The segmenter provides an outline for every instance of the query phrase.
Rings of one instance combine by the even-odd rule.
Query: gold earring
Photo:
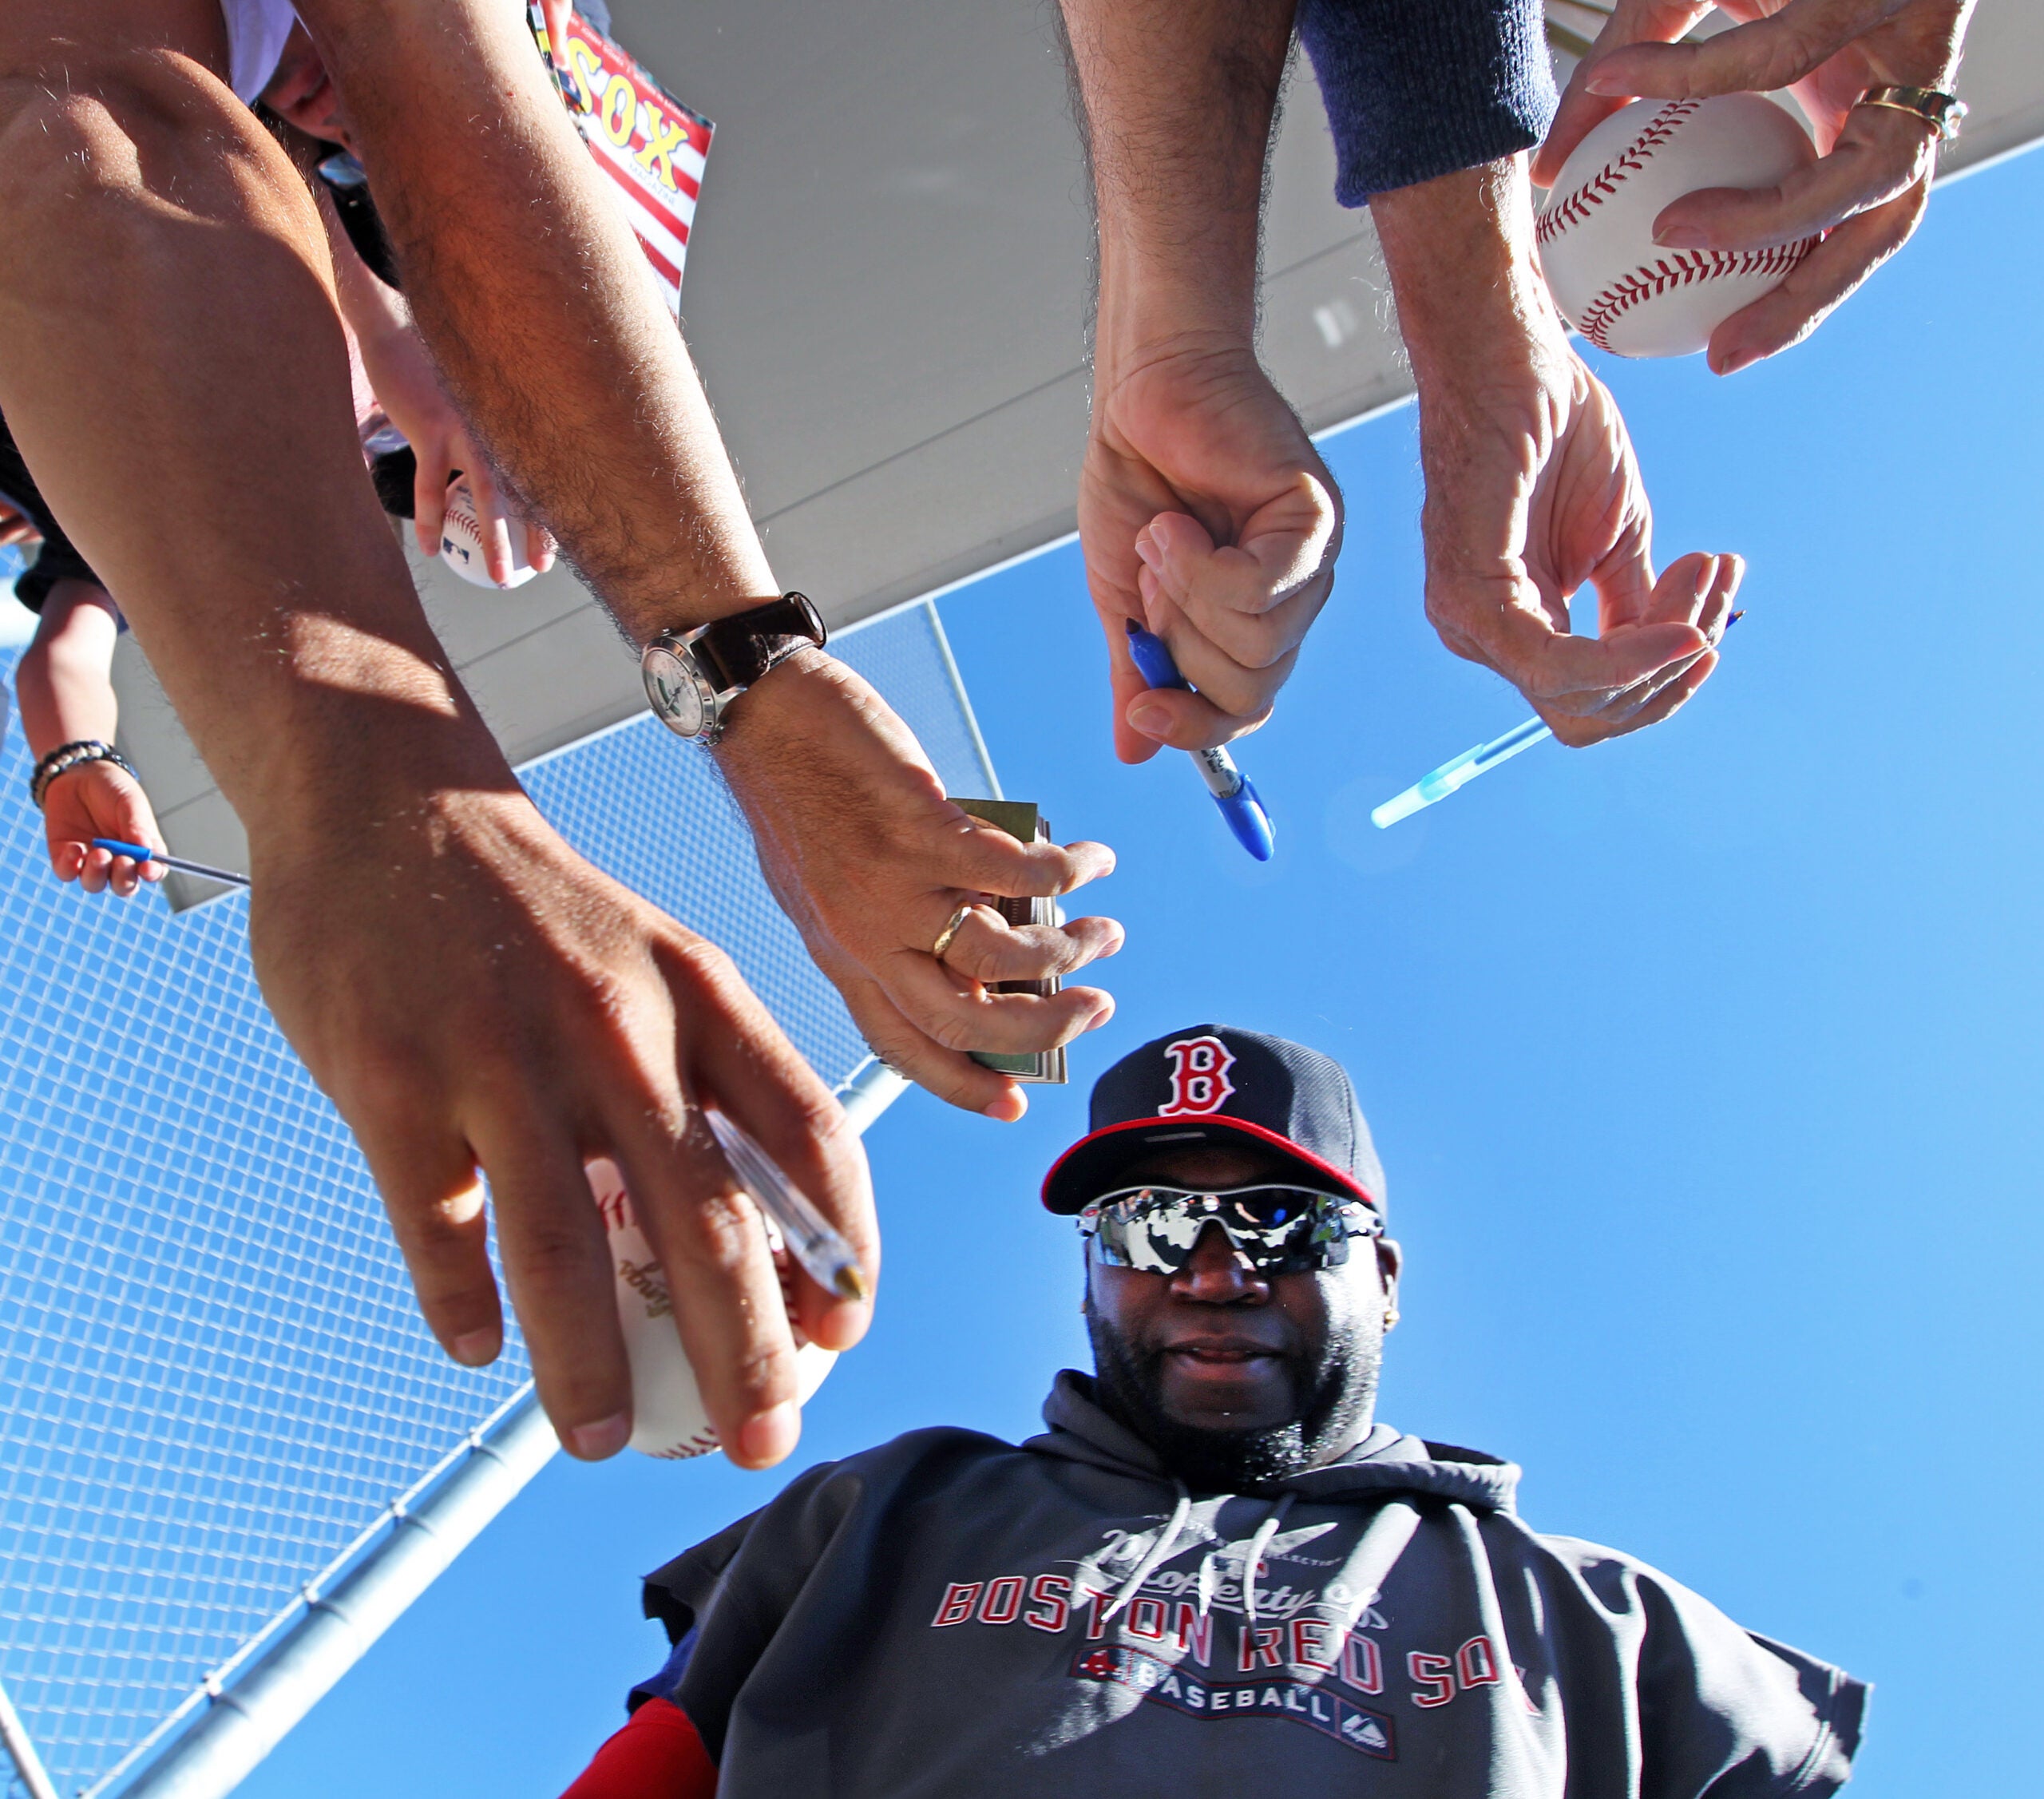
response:
[[[1395,1305],[1388,1308],[1384,1316],[1382,1329],[1387,1333],[1395,1328],[1400,1321],[1400,1314]]]

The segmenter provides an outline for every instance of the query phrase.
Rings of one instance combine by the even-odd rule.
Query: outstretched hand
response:
[[[1165,745],[1190,750],[1221,744],[1261,726],[1292,668],[1298,646],[1330,592],[1341,537],[1341,503],[1333,480],[1296,417],[1243,343],[1191,339],[1125,356],[1102,347],[1093,424],[1081,477],[1077,513],[1089,586],[1108,640],[1117,755],[1126,763],[1143,762]],[[1124,621],[1132,617],[1164,639],[1195,692],[1149,691],[1129,658]]]
[[[1421,387],[1421,434],[1428,493],[1424,513],[1428,616],[1448,648],[1511,680],[1563,743],[1579,747],[1646,727],[1670,716],[1708,680],[1744,568],[1737,556],[1685,555],[1655,578],[1651,555],[1651,513],[1622,421],[1608,391],[1562,343],[1516,393],[1468,396]],[[1569,596],[1587,584],[1598,596],[1598,636],[1573,635]]]
[[[856,672],[820,652],[805,652],[776,668],[739,700],[716,759],[752,826],[764,874],[818,964],[837,986],[870,1046],[886,1063],[951,1104],[1008,1121],[1020,1117],[1027,1104],[1016,1082],[972,1060],[970,1050],[1024,1052],[1062,1045],[1112,1016],[1113,1001],[1095,987],[1068,987],[1050,997],[991,992],[991,984],[1067,976],[1120,948],[1123,932],[1111,919],[1085,917],[1059,926],[1008,927],[984,898],[1062,895],[1113,870],[1113,853],[1097,842],[1025,845],[952,804],[913,734]],[[954,912],[972,905],[941,957],[933,953]]]
[[[1636,97],[1681,98],[1746,91],[1792,90],[1814,128],[1820,158],[1772,189],[1701,189],[1675,200],[1656,220],[1655,241],[1672,248],[1739,251],[1828,233],[1779,287],[1721,323],[1709,342],[1709,363],[1719,374],[1732,373],[1802,339],[1912,235],[1923,215],[1935,163],[1935,137],[1929,125],[1901,111],[1858,104],[1868,89],[1888,84],[1950,89],[1973,0],[1720,0],[1720,9],[1740,24],[1699,42],[1676,42],[1709,10],[1701,0],[1618,0],[1612,18],[1573,74],[1532,171],[1535,182],[1551,185],[1568,156],[1595,125]]]
[[[787,1455],[799,1432],[795,1347],[766,1235],[699,1114],[712,1101],[754,1135],[860,1254],[869,1287],[877,1278],[877,1244],[864,1154],[844,1114],[719,950],[581,862],[501,772],[461,787],[342,795],[323,817],[252,833],[252,947],[262,985],[280,1024],[355,1132],[382,1193],[427,1322],[455,1361],[478,1366],[498,1353],[504,1333],[481,1176],[486,1176],[501,1259],[546,1409],[570,1452],[588,1459],[615,1454],[632,1432],[632,1387],[604,1230],[584,1172],[586,1161],[604,1156],[618,1164],[675,1295],[676,1322],[713,1425],[739,1465],[760,1468]],[[795,1277],[796,1320],[810,1339],[844,1349],[863,1334],[871,1309]]]
[[[1516,157],[1379,196],[1372,204],[1415,375],[1426,497],[1423,515],[1428,615],[1451,650],[1496,670],[1518,687],[1563,743],[1582,747],[1667,718],[1707,680],[1743,566],[1737,557],[1686,556],[1657,578],[1652,560],[1650,505],[1616,402],[1573,351],[1534,258],[1531,196],[1523,163]],[[1574,635],[1569,596],[1587,584],[1599,597],[1597,636]]]

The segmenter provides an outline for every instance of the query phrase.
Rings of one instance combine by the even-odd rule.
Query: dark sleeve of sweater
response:
[[[1404,187],[1528,149],[1543,138],[1556,105],[1539,0],[1299,0],[1297,28],[1321,88],[1337,150],[1337,200],[1345,207],[1365,206],[1374,193]]]
[[[15,596],[27,609],[40,614],[53,587],[61,580],[76,579],[100,584],[94,572],[65,535],[42,497],[2,418],[0,418],[0,497],[26,513],[43,537],[43,545],[36,560],[16,583]]]

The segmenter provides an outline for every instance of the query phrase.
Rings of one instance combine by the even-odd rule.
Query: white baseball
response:
[[[1758,94],[1740,93],[1702,99],[1635,101],[1594,128],[1569,157],[1539,216],[1535,232],[1541,264],[1559,307],[1569,323],[1601,348],[1627,357],[1674,357],[1701,351],[1717,324],[1778,285],[1818,240],[1814,236],[1773,247],[1737,252],[1665,248],[1653,243],[1653,221],[1680,196],[1703,188],[1770,188],[1816,159],[1816,149],[1806,131],[1782,108]]]
[[[632,1377],[634,1426],[629,1447],[658,1459],[687,1459],[715,1452],[722,1446],[706,1413],[695,1377],[680,1341],[665,1276],[640,1227],[619,1169],[606,1159],[588,1163],[587,1175],[606,1227],[613,1264],[617,1301]],[[796,1327],[798,1401],[806,1404],[830,1372],[838,1357],[806,1339]],[[792,1324],[791,1273],[787,1251],[770,1223],[769,1230]]]
[[[483,545],[481,529],[473,495],[465,477],[458,477],[449,487],[446,515],[441,531],[441,560],[470,584],[501,591],[520,586],[537,573],[525,555],[524,530],[516,519],[510,520],[511,573],[509,580],[500,584],[489,573]]]

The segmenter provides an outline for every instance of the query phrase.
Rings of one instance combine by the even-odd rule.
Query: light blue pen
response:
[[[139,862],[156,862],[169,870],[183,872],[221,883],[246,888],[252,885],[248,876],[157,851],[149,846],[107,838],[93,838],[93,848],[105,849],[115,855],[129,857]]]
[[[1497,739],[1465,751],[1424,776],[1419,782],[1373,810],[1370,818],[1377,827],[1383,830],[1452,794],[1478,776],[1552,735],[1550,728],[1537,718],[1529,719]],[[1745,614],[1739,610],[1726,619],[1726,630]]]
[[[1268,814],[1251,782],[1238,769],[1226,749],[1217,747],[1189,752],[1234,838],[1258,861],[1269,861],[1274,849],[1274,830]],[[1131,659],[1149,688],[1194,691],[1178,670],[1165,642],[1128,619],[1126,623]]]
[[[1372,822],[1382,830],[1448,796],[1482,773],[1552,735],[1551,729],[1535,716],[1492,741],[1466,751],[1423,777],[1421,780],[1372,810]]]

